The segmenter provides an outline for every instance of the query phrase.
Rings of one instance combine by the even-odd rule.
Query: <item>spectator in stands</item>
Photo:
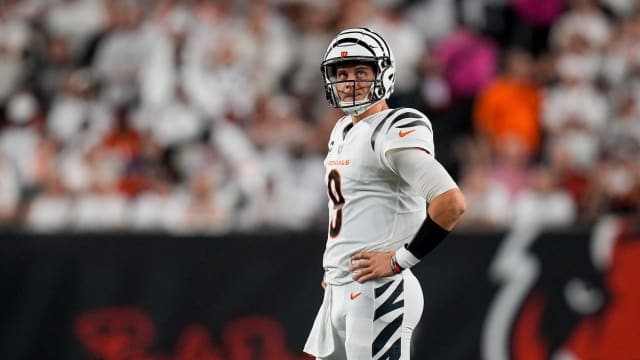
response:
[[[114,113],[115,118],[110,129],[105,135],[99,145],[105,152],[114,157],[117,162],[121,164],[118,176],[117,187],[123,194],[129,197],[133,197],[143,190],[147,185],[147,180],[143,177],[141,155],[145,140],[140,132],[132,126],[132,122],[129,109],[120,107]]]
[[[113,231],[123,229],[126,223],[127,207],[127,198],[118,190],[118,184],[123,165],[117,157],[100,147],[95,147],[86,153],[82,164],[84,168],[80,170],[87,176],[85,188],[77,192],[70,211],[71,215],[71,225],[75,230],[86,231]]]
[[[144,231],[148,232],[161,231],[175,231],[179,229],[179,225],[183,211],[184,205],[177,185],[171,178],[170,174],[164,169],[158,166],[153,166],[145,169],[145,174],[148,181],[148,187],[131,200],[127,217],[129,227],[134,231]]]
[[[146,57],[152,54],[148,40],[144,35],[143,21],[144,11],[141,5],[136,2],[118,3],[110,10],[113,18],[113,28],[108,31],[100,41],[93,62],[93,71],[101,86],[102,94],[109,103],[118,105],[133,102],[139,95],[139,78],[142,67],[146,62]]]
[[[232,12],[231,3],[223,2],[201,2],[198,6],[197,21],[185,43],[183,51],[182,85],[193,104],[215,121],[229,121],[241,123],[253,112],[259,84],[253,70],[254,63],[251,53],[255,44],[247,40],[244,23],[239,21]]]
[[[532,25],[537,26],[549,26],[555,22],[562,14],[566,7],[566,1],[562,0],[546,0],[542,1],[536,0],[511,0],[511,5],[515,13],[519,18]]]
[[[507,189],[510,201],[515,201],[519,196],[528,187],[528,176],[532,162],[527,146],[521,138],[517,136],[512,135],[510,136],[505,136],[492,153],[489,169],[489,176],[490,180],[495,182]]]
[[[586,208],[584,212],[586,220],[594,220],[600,213],[632,213],[640,209],[640,121],[637,94],[628,88],[622,88],[617,98],[614,115],[609,125],[602,134],[602,141],[603,155],[597,165],[593,168],[585,201]]]
[[[167,148],[199,140],[205,132],[210,126],[210,121],[206,121],[206,114],[199,110],[191,101],[182,85],[178,84],[173,90],[172,95],[160,103],[148,103],[136,112],[133,120],[135,128],[150,137],[158,144],[163,147]]]
[[[518,137],[525,146],[527,155],[531,159],[535,157],[539,151],[541,139],[540,113],[541,101],[541,90],[535,79],[535,64],[531,55],[526,51],[519,49],[513,49],[506,52],[504,60],[504,69],[501,75],[490,82],[488,86],[479,93],[474,108],[474,125],[478,134],[486,138],[494,151],[503,143],[507,137]]]
[[[566,9],[567,0],[512,0],[509,1],[515,15],[513,21],[513,28],[511,32],[511,44],[516,46],[525,47],[535,56],[539,56],[549,48],[549,35],[551,28]]]
[[[52,99],[46,125],[49,136],[67,146],[74,147],[80,147],[84,149],[94,146],[100,142],[110,128],[113,120],[112,107],[99,99],[95,86],[94,80],[88,71],[78,70],[70,74],[65,81],[64,86]]]
[[[512,203],[508,189],[503,184],[492,179],[490,173],[490,169],[486,164],[480,163],[468,164],[462,175],[461,189],[468,204],[464,216],[459,225],[462,229],[471,230],[504,230],[508,225],[512,214]]]
[[[547,167],[541,166],[533,169],[528,179],[528,187],[518,196],[513,209],[513,215],[512,226],[517,228],[532,227],[539,229],[547,229],[552,228],[556,229],[570,226],[575,220],[577,216],[576,211],[576,206],[571,196],[558,185],[556,175]]]
[[[640,73],[640,11],[638,11],[623,19],[620,24],[616,27],[603,55],[603,61],[602,72],[607,85],[614,87],[623,85],[630,79],[637,78]]]
[[[580,169],[576,168],[572,159],[569,153],[559,146],[553,147],[549,146],[543,155],[544,164],[546,164],[556,176],[559,186],[572,196],[578,210],[581,214],[585,211],[586,207],[587,198],[589,190],[590,174],[586,173]]]
[[[18,173],[13,164],[9,159],[4,156],[3,152],[0,151],[0,227],[4,227],[8,225],[13,224],[16,219],[17,212],[21,195],[21,185]]]
[[[255,113],[248,123],[250,125],[247,130],[252,142],[262,151],[267,151],[273,148],[286,148],[290,145],[298,142],[305,137],[306,125],[302,119],[299,108],[292,97],[280,96],[270,96],[264,95],[258,99]]]
[[[309,132],[307,136],[304,132],[296,143],[291,143],[284,149],[273,148],[264,152],[262,161],[268,173],[268,183],[267,198],[262,209],[265,225],[270,228],[283,228],[303,230],[313,226],[316,221],[321,210],[326,210],[326,186],[322,180],[324,173],[322,157],[319,153],[313,153],[308,145],[305,145],[305,138],[316,135]]]
[[[71,215],[71,211],[73,200],[71,193],[64,185],[56,172],[51,172],[40,182],[40,190],[30,203],[26,211],[24,222],[28,229],[37,232],[56,232],[68,230],[72,220]]]
[[[419,1],[411,2],[407,8],[405,15],[408,20],[412,22],[417,29],[420,36],[424,39],[427,44],[431,45],[437,42],[456,28],[457,24],[456,3],[449,0],[432,0],[430,1]]]
[[[38,144],[33,156],[29,161],[30,173],[32,174],[34,182],[33,191],[38,192],[43,188],[45,183],[50,182],[49,179],[57,177],[58,165],[58,160],[61,148],[60,144],[50,138],[43,138]]]
[[[600,4],[616,16],[616,20],[623,19],[629,15],[634,13],[639,10],[637,1],[633,0],[600,0]]]
[[[640,84],[633,84],[636,86],[629,86],[619,87],[617,92],[613,92],[611,102],[613,106],[612,117],[607,127],[603,130],[602,139],[603,148],[607,152],[619,153],[622,157],[633,157],[633,151],[636,148],[640,149]]]
[[[181,232],[192,233],[222,233],[226,232],[231,224],[230,213],[218,199],[218,192],[212,178],[205,172],[201,172],[189,180],[189,186],[188,190],[185,194],[182,212],[179,216],[179,221],[177,225],[177,230]]]
[[[30,43],[33,32],[26,19],[18,13],[14,12],[12,6],[11,1],[4,1],[0,3],[0,103],[4,102],[13,91],[25,74],[27,64],[23,60]]]
[[[68,44],[71,57],[76,61],[81,63],[86,61],[91,49],[92,41],[106,28],[108,13],[104,2],[91,0],[63,0],[55,2],[55,6],[49,6],[43,15],[43,22],[47,34],[53,38],[62,39]]]
[[[291,66],[294,59],[293,54],[294,50],[290,45],[293,37],[291,27],[282,14],[277,11],[275,2],[267,0],[251,1],[242,28],[242,40],[247,43],[245,47],[250,50],[249,54],[252,64],[254,84],[260,94],[279,92],[281,88],[281,83]]]
[[[30,76],[34,79],[35,87],[40,98],[42,98],[47,106],[58,97],[58,94],[67,91],[68,82],[73,73],[79,72],[76,64],[73,58],[69,42],[64,38],[41,34],[42,35],[36,45],[34,51],[34,65]]]
[[[148,46],[149,53],[145,58],[140,70],[140,102],[142,107],[155,109],[166,102],[170,102],[174,94],[174,90],[180,83],[180,71],[183,59],[182,49],[195,18],[190,8],[186,3],[167,0],[155,2],[151,14],[142,25],[145,41]]]
[[[640,149],[637,145],[631,148],[636,152],[630,157],[624,153],[626,150],[621,153],[610,152],[598,165],[593,168],[593,174],[587,191],[586,204],[583,216],[585,221],[591,222],[597,219],[597,217],[603,214],[628,214],[637,213],[640,206],[640,167],[637,155]],[[622,146],[628,146],[628,144]]]
[[[459,100],[475,96],[478,92],[488,84],[495,75],[496,66],[498,61],[498,49],[491,39],[485,37],[475,30],[470,28],[459,27],[440,40],[432,49],[431,54],[434,60],[443,68],[445,76],[449,84],[453,97]]]
[[[570,10],[563,14],[553,26],[551,32],[551,43],[552,47],[562,49],[568,47],[576,35],[582,36],[589,47],[595,49],[602,49],[607,43],[610,36],[611,30],[609,21],[600,7],[597,0],[569,0]]]
[[[143,140],[140,133],[131,126],[131,120],[129,116],[129,109],[120,106],[114,113],[114,119],[111,127],[102,140],[100,146],[112,154],[122,159],[124,163],[129,162],[138,155],[141,150]]]
[[[235,125],[222,123],[215,126],[208,144],[215,148],[226,167],[227,173],[232,176],[228,181],[229,191],[218,184],[221,193],[230,198],[224,203],[232,203],[235,212],[234,225],[238,230],[249,230],[258,228],[262,222],[261,211],[266,195],[266,186],[267,182],[265,165],[261,163],[259,154],[255,146],[243,130]]]
[[[11,95],[6,107],[6,118],[7,122],[0,132],[0,151],[8,162],[17,169],[21,188],[28,189],[34,186],[36,181],[32,166],[32,162],[36,155],[39,144],[44,140],[46,135],[43,131],[43,121],[42,110],[38,100],[28,88],[18,89]]]
[[[556,69],[559,75],[559,82],[548,88],[543,99],[542,123],[548,135],[546,146],[548,151],[565,151],[572,166],[576,169],[584,172],[595,165],[599,152],[599,136],[607,121],[609,106],[606,98],[596,86],[594,82],[598,69],[596,61],[590,58],[588,45],[581,36],[577,35],[572,38],[570,48],[559,56]]]

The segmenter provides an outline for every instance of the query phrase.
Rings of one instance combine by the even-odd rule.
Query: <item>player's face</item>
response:
[[[339,82],[336,86],[340,100],[344,102],[352,102],[362,100],[368,97],[371,84],[375,78],[375,74],[373,69],[371,66],[363,64],[358,64],[351,66],[337,66],[336,79]]]

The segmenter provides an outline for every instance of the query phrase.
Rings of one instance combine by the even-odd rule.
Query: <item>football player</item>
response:
[[[394,57],[388,44],[381,36],[367,28],[352,28],[340,32],[330,43],[321,66],[327,99],[331,105],[342,110],[346,115],[338,120],[330,136],[325,162],[330,218],[326,247],[323,258],[325,291],[323,301],[305,346],[305,352],[325,360],[409,359],[411,338],[422,312],[423,297],[420,285],[410,269],[447,237],[466,208],[464,198],[455,182],[435,158],[432,127],[428,118],[419,111],[409,108],[390,109],[386,101],[394,90],[395,70]]]

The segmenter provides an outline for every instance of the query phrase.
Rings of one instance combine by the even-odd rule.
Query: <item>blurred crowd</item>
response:
[[[640,196],[640,12],[634,0],[207,0],[1,0],[0,5],[0,226],[31,231],[162,231],[182,233],[218,233],[272,229],[296,230],[327,226],[327,203],[323,163],[329,131],[341,114],[325,102],[319,65],[329,40],[345,27],[367,26],[382,34],[394,50],[397,64],[396,90],[389,105],[419,108],[433,121],[437,157],[451,172],[467,196],[468,210],[460,227],[475,230],[495,230],[521,225],[568,227],[591,223],[601,214],[639,212]]]

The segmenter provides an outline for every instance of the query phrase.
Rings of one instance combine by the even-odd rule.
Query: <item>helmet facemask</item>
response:
[[[344,61],[334,61],[322,66],[325,78],[325,91],[327,99],[331,105],[342,110],[346,113],[352,115],[358,115],[364,112],[376,103],[383,99],[384,91],[381,80],[378,79],[377,68],[374,62],[370,61],[356,61],[351,59]],[[337,73],[338,68],[343,67],[353,67],[359,65],[365,65],[372,69],[374,73],[374,78],[370,80],[338,80]]]

